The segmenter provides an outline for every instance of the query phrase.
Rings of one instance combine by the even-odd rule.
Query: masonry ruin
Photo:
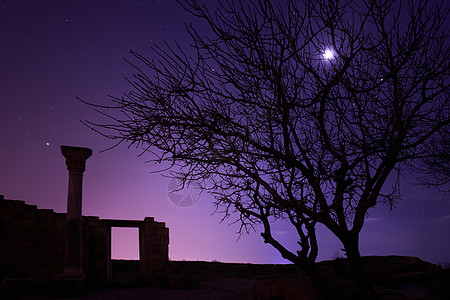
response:
[[[22,201],[4,199],[0,194],[0,282],[6,278],[29,278],[39,284],[46,284],[52,281],[64,279],[85,281],[90,284],[101,284],[106,283],[112,279],[111,259],[111,227],[134,227],[139,229],[140,279],[143,283],[155,284],[166,270],[168,259],[169,231],[162,222],[158,222],[149,216],[142,220],[121,220],[101,219],[96,216],[81,216],[81,179],[84,168],[84,162],[91,155],[87,148],[61,146],[69,172],[68,213],[57,213],[50,209],[38,209],[36,205],[29,205]]]

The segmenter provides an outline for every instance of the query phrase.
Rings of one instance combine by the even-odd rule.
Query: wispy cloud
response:
[[[382,218],[375,218],[377,217],[372,218],[368,217],[370,218],[366,218],[366,221],[370,221],[368,222],[375,221],[380,221],[384,219]]]
[[[446,214],[448,215],[444,215],[434,219],[430,220],[430,222],[436,223],[445,222],[449,222],[450,220],[450,214]]]

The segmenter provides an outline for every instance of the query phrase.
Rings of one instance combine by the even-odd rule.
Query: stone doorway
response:
[[[143,251],[141,243],[142,237],[141,238],[143,221],[125,220],[103,220],[106,222],[107,240],[107,279],[110,281],[120,280],[121,281],[138,281],[142,276],[140,275],[142,267],[142,261]],[[135,263],[124,264],[123,262],[115,262],[115,265],[113,265],[112,251],[112,228],[138,228],[139,232],[139,237],[138,241],[139,245],[139,259],[138,266],[135,266]],[[119,275],[118,277],[114,276],[114,268],[119,268],[122,270],[126,269],[125,273],[129,273],[128,280]],[[137,272],[135,270],[129,270],[130,266],[133,269],[138,269],[138,274],[132,274]]]
[[[134,260],[139,261],[139,229],[132,227],[112,227],[111,232],[112,236],[111,244],[112,242],[111,251],[112,251],[111,258],[114,260]]]
[[[118,227],[138,228],[139,232],[139,280],[146,283],[158,284],[158,279],[165,270],[167,266],[168,258],[169,232],[168,228],[165,227],[165,223],[154,221],[154,218],[150,217],[146,217],[143,221],[133,220],[115,220],[109,219],[101,220],[104,222],[106,230],[106,257],[107,261],[106,266],[107,280],[112,280],[111,239],[111,228]]]
[[[113,282],[121,284],[132,284],[140,282],[140,271],[139,267],[140,263],[139,250],[139,228],[123,227],[111,227],[111,275]]]

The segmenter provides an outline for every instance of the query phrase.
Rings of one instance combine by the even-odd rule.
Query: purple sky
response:
[[[189,17],[173,0],[149,1],[82,1],[44,0],[38,1],[0,0],[0,192],[7,199],[23,200],[40,208],[51,208],[58,212],[66,212],[67,172],[59,146],[64,145],[89,147],[95,152],[88,160],[84,179],[83,214],[118,219],[142,219],[148,215],[167,224],[170,230],[170,260],[215,260],[228,262],[279,263],[285,262],[275,250],[263,243],[258,232],[238,238],[236,225],[228,226],[229,222],[219,223],[221,215],[212,215],[214,209],[207,195],[200,195],[194,205],[186,207],[174,204],[176,195],[182,197],[188,194],[175,195],[167,193],[173,183],[160,175],[151,173],[156,167],[145,162],[146,157],[137,157],[138,150],[121,147],[102,153],[98,152],[111,146],[112,142],[101,137],[81,124],[80,119],[98,120],[98,115],[74,98],[106,104],[108,94],[117,95],[130,89],[124,78],[132,75],[132,68],[122,59],[131,57],[128,53],[130,48],[148,56],[150,46],[163,40],[187,43],[184,23],[189,21]],[[392,213],[386,206],[373,209],[361,235],[361,251],[363,255],[403,255],[416,256],[435,263],[450,262],[450,197],[433,193],[413,184],[412,180],[403,178],[403,199]],[[113,235],[113,258],[137,258],[137,230],[114,230]],[[320,249],[319,260],[330,259],[343,254],[339,243],[326,230],[320,230],[319,237]],[[288,225],[278,223],[274,232],[284,241],[294,246],[296,242]]]

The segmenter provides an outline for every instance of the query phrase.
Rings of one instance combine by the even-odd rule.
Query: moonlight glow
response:
[[[323,53],[323,55],[322,53],[324,59],[331,60],[334,56],[334,52],[332,50],[328,49],[326,49]]]

